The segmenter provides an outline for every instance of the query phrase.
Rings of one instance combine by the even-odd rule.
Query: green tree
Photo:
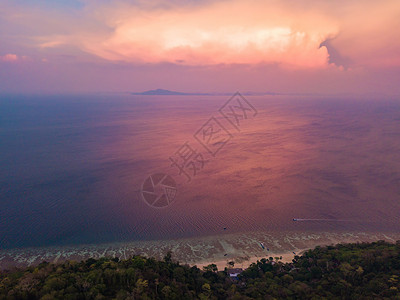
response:
[[[216,272],[218,271],[218,268],[216,264],[210,264],[208,265],[203,267],[204,272],[205,271]]]

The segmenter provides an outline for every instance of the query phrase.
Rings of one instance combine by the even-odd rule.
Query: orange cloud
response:
[[[7,54],[3,56],[0,56],[0,60],[6,62],[13,62],[18,61],[18,56],[15,54]]]
[[[33,43],[44,51],[49,48],[78,49],[107,60],[140,63],[157,63],[168,62],[187,65],[246,64],[275,64],[282,67],[306,69],[318,69],[339,66],[347,62],[352,68],[363,67],[387,67],[400,66],[400,41],[399,37],[400,19],[400,2],[396,0],[375,1],[369,0],[362,1],[352,0],[340,3],[324,0],[319,1],[307,0],[270,0],[170,1],[148,0],[129,1],[125,0],[105,1],[85,0],[85,9],[73,12],[47,11],[14,5],[5,7],[3,17],[9,20],[10,28],[22,28],[28,24],[32,24],[27,32],[36,32],[28,37],[24,44]]]
[[[325,39],[338,33],[338,27],[332,19],[325,15],[306,12],[298,14],[277,3],[250,0],[248,1],[238,0],[204,4],[194,7],[190,6],[182,7],[171,6],[151,9],[125,4],[118,6],[103,7],[98,11],[104,22],[113,29],[112,33],[105,37],[98,37],[98,40],[87,40],[83,42],[85,50],[108,60],[119,60],[123,61],[153,63],[163,62],[182,63],[188,65],[221,64],[243,64],[276,63],[290,66],[303,67],[323,67],[327,65],[328,55],[326,48],[319,46]]]

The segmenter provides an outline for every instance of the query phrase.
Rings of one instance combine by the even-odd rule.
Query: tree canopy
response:
[[[89,259],[81,262],[69,261],[59,264],[55,264],[44,262],[37,266],[0,272],[0,299],[152,299],[322,299],[400,299],[400,243],[393,244],[381,241],[372,243],[339,244],[335,246],[317,247],[306,252],[301,256],[295,256],[292,263],[283,263],[276,259],[261,259],[242,272],[236,280],[230,278],[226,269],[219,271],[214,263],[201,270],[195,266],[182,265],[173,259],[173,255],[169,252],[161,262],[151,258],[136,256],[126,260],[115,258]]]

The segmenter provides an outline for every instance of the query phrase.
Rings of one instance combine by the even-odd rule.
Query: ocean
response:
[[[144,96],[101,94],[97,95],[41,96],[0,96],[0,249],[110,243],[163,239],[168,240],[232,233],[259,232],[339,232],[352,231],[375,232],[398,232],[400,228],[400,99],[339,96],[245,96],[246,101],[226,96]],[[162,193],[167,187],[168,193],[156,203],[149,191],[162,176],[171,179],[156,193]]]

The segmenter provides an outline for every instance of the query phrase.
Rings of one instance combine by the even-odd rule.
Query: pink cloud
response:
[[[6,62],[14,62],[18,61],[18,56],[15,54],[7,54],[3,56],[0,56],[0,60]]]
[[[52,49],[77,49],[109,61],[113,61],[144,64],[150,63],[154,64],[166,62],[192,66],[227,64],[277,64],[284,68],[305,68],[320,69],[335,66],[335,61],[330,57],[329,48],[319,45],[329,38],[331,50],[341,54],[345,61],[351,62],[353,67],[390,67],[400,65],[400,41],[398,37],[400,2],[396,0],[387,0],[383,2],[350,0],[340,5],[332,1],[248,0],[233,0],[186,2],[177,0],[169,2],[156,0],[146,1],[138,1],[116,0],[112,2],[85,0],[85,7],[74,16],[61,12],[49,12],[13,6],[14,13],[8,13],[10,21],[14,25],[33,24],[32,29],[38,33],[29,37],[28,44],[34,42],[39,49],[48,51]]]
[[[331,93],[354,92],[377,92],[400,93],[400,41],[398,37],[400,25],[400,2],[396,0],[386,0],[382,2],[350,0],[339,4],[331,1],[297,0],[218,0],[192,1],[178,0],[170,1],[146,0],[130,1],[126,0],[104,1],[83,0],[86,7],[71,11],[48,9],[40,7],[11,4],[11,0],[0,2],[0,15],[7,31],[0,32],[3,52],[0,61],[16,62],[15,67],[5,68],[0,83],[7,89],[24,89],[50,89],[67,91],[104,90],[140,90],[161,87],[177,90],[196,91],[206,89],[210,91],[245,90]],[[14,54],[15,50],[28,54],[29,58]]]
[[[338,26],[328,15],[304,12],[298,13],[290,9],[285,5],[270,1],[264,2],[253,0],[235,0],[201,4],[195,7],[189,6],[164,6],[148,9],[123,3],[119,5],[97,8],[97,16],[112,28],[112,32],[104,36],[82,39],[82,45],[86,51],[108,60],[145,63],[176,62],[186,65],[243,64],[276,63],[284,66],[305,68],[326,67],[328,63],[328,54],[325,47],[318,47],[325,39],[338,33]]]

